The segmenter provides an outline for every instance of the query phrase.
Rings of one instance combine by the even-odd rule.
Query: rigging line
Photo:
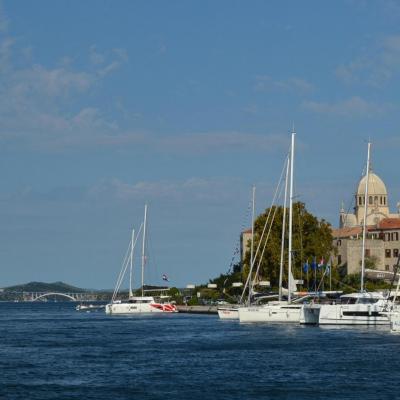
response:
[[[272,211],[273,205],[275,204],[278,191],[281,188],[283,173],[286,167],[286,160],[285,160],[280,178],[273,197],[266,221],[264,225],[262,234],[255,254],[252,261],[251,266],[248,277],[247,276],[246,284],[243,290],[242,295],[243,296],[248,285],[249,287],[249,304],[250,302],[251,293],[250,288],[250,282],[252,273],[260,247],[264,238],[265,232],[267,225],[271,222],[269,222]]]
[[[249,285],[251,277],[251,276],[260,247],[264,236],[267,225],[268,225],[272,207],[275,202],[279,187],[280,187],[286,166],[286,161],[288,157],[289,156],[287,156],[284,163],[278,183],[271,203],[266,221],[264,225],[261,237],[255,254],[251,263],[251,264],[248,276],[240,299],[240,303],[242,302],[245,292],[245,291]]]
[[[226,274],[227,275],[231,273],[234,262],[236,256],[239,252],[240,250],[240,246],[241,242],[240,241],[240,236],[239,239],[236,240],[235,247],[232,258],[230,263],[229,268]],[[241,231],[239,232],[243,233],[246,225],[246,222],[250,213],[252,204],[251,200],[250,198],[248,205],[244,218],[241,225]]]
[[[358,188],[360,180],[362,179],[365,174],[365,170],[366,166],[364,164],[363,166],[361,176],[360,178],[359,176],[358,182],[355,186],[355,190],[352,192],[355,193],[355,205],[356,207],[359,206],[358,199],[358,195],[357,197],[358,192]],[[354,195],[354,194],[351,195],[351,199],[348,203],[348,206],[343,223],[343,227],[346,228],[347,218],[350,213],[350,209],[352,208],[351,203],[353,199]],[[335,237],[336,240],[339,239],[339,235]]]
[[[274,212],[269,229],[266,240],[265,241],[261,255],[259,259],[259,261],[255,275],[255,276],[252,283],[251,290],[253,289],[255,283],[258,276],[259,271],[264,254],[267,244],[272,228],[273,224],[277,211],[278,207],[276,206],[274,206]]]
[[[128,266],[129,260],[128,252],[129,254],[130,252],[131,244],[131,240],[129,243],[127,252],[124,258],[123,264],[120,273],[118,277],[117,283],[113,294],[112,301],[114,301],[118,293]],[[140,226],[139,230],[133,245],[133,249],[134,247],[135,249],[136,243],[143,227],[143,222]]]
[[[113,295],[112,301],[114,300],[118,293],[122,282],[122,280],[126,272],[127,268],[129,264],[129,258],[128,258],[125,263],[122,270],[121,278],[117,285],[115,289],[115,296]],[[130,243],[129,245],[131,245]]]
[[[399,254],[396,264],[393,269],[393,275],[391,281],[389,292],[389,293],[386,300],[388,301],[389,297],[390,298],[392,287],[393,287],[396,276],[399,270],[400,262],[400,256]],[[393,307],[396,299],[397,294],[397,292],[393,300]],[[399,280],[400,278],[400,277],[398,278]]]
[[[120,281],[122,280],[123,276],[123,272],[127,261],[128,255],[130,251],[130,246],[131,240],[128,245],[128,247],[124,257],[121,269],[117,279],[116,285],[114,290],[112,299],[114,299],[118,292],[119,287],[121,283]]]
[[[252,292],[255,283],[258,277],[258,275],[261,264],[267,244],[272,228],[275,218],[278,208],[276,204],[274,207],[273,205],[274,211],[272,218],[267,235],[267,236],[265,240],[262,252],[258,263],[256,272],[252,282],[251,289],[250,289]],[[281,185],[279,190],[280,190],[278,197],[278,199],[281,198],[284,185]],[[286,186],[286,181],[285,184]]]
[[[302,267],[304,262],[303,257],[304,257],[303,240],[303,221],[302,208],[300,207],[300,203],[296,203],[298,204],[298,223],[299,229],[300,249],[300,279],[302,279],[303,268]]]

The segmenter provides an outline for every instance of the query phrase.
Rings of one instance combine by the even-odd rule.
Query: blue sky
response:
[[[164,272],[175,286],[204,282],[228,269],[242,227],[248,225],[248,209],[252,183],[257,185],[257,211],[262,212],[269,204],[288,148],[293,121],[297,130],[295,178],[296,193],[310,211],[336,225],[342,200],[348,209],[366,158],[366,141],[371,137],[373,170],[387,183],[392,213],[400,196],[398,173],[399,136],[400,4],[395,1],[225,1],[48,1],[33,2],[17,0],[0,2],[0,245],[1,286],[30,281],[64,281],[81,287],[113,288],[132,228],[140,225],[145,201],[149,204],[149,262],[146,281],[159,284]]]

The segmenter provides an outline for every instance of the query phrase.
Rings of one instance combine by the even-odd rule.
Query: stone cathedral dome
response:
[[[368,185],[368,194],[372,196],[375,195],[387,196],[387,190],[385,185],[381,178],[371,171],[369,174]],[[360,181],[358,186],[357,195],[364,195],[365,192],[366,174]]]

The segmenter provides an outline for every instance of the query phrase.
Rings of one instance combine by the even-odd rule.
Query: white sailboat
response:
[[[177,312],[177,308],[174,304],[157,302],[153,296],[144,296],[144,273],[146,258],[145,252],[146,248],[146,234],[147,212],[147,204],[145,204],[144,220],[135,239],[133,230],[129,251],[130,255],[125,257],[121,271],[118,278],[111,302],[105,306],[105,313],[111,315],[132,314],[157,313],[168,313]],[[142,238],[141,283],[142,291],[141,296],[133,296],[132,287],[133,259],[135,246],[141,230],[143,230]],[[117,299],[118,292],[129,264],[130,266],[129,293],[128,299],[123,301]]]
[[[240,322],[265,322],[294,323],[299,323],[302,304],[299,302],[304,299],[292,301],[292,293],[297,289],[292,274],[292,248],[293,204],[293,178],[294,156],[295,133],[293,129],[291,140],[290,158],[287,167],[284,206],[281,253],[279,284],[279,301],[271,301],[264,305],[249,305],[246,307],[239,308],[239,318]],[[283,290],[282,286],[283,264],[283,260],[285,229],[286,210],[287,188],[287,178],[289,170],[290,165],[289,211],[289,234],[288,257],[288,279],[287,300],[282,300]]]
[[[396,304],[396,300],[397,300],[399,294],[400,284],[400,278],[398,275],[397,280],[397,284],[395,293],[392,302],[390,311],[387,314],[389,320],[391,332],[398,333],[400,333],[400,308],[398,304]],[[397,262],[395,275],[399,270],[400,258],[400,256],[399,255]]]
[[[363,226],[361,263],[361,283],[360,292],[342,295],[338,304],[312,304],[304,305],[300,322],[306,324],[314,324],[325,325],[329,324],[340,325],[388,325],[389,321],[387,309],[391,307],[391,302],[382,293],[374,292],[367,293],[364,289],[366,224],[368,204],[368,187],[370,164],[370,151],[371,143],[368,143],[365,189],[365,202]]]
[[[239,308],[241,304],[231,305],[221,306],[217,308],[219,319],[239,320]],[[251,226],[251,230],[252,236],[251,234],[250,261],[251,266],[253,262],[254,244],[254,229],[255,207],[255,198],[256,188],[257,187],[253,186],[252,193],[252,209]],[[243,294],[241,299],[243,299]]]

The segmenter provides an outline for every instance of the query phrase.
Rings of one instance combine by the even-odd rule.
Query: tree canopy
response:
[[[304,203],[300,202],[293,203],[293,220],[292,249],[293,253],[292,269],[295,279],[299,279],[303,275],[302,268],[307,259],[310,264],[315,256],[318,263],[322,257],[327,262],[332,250],[332,237],[330,224],[323,219],[319,219],[307,211]],[[281,248],[282,222],[284,208],[281,206],[273,206],[257,217],[255,221],[254,248],[254,254],[256,253],[256,249],[259,248],[255,262],[255,269],[259,263],[262,252],[269,229],[270,233],[260,265],[259,278],[271,281],[272,286],[278,286]],[[285,245],[284,262],[287,280],[288,246],[288,228],[286,225]],[[250,250],[246,252],[243,264],[244,276],[248,275],[250,263]],[[269,213],[271,215],[261,245],[260,240],[262,232]],[[275,215],[273,223],[271,224],[272,216]],[[286,221],[288,221],[288,212],[286,215]],[[250,240],[248,244],[248,249],[250,249]]]

